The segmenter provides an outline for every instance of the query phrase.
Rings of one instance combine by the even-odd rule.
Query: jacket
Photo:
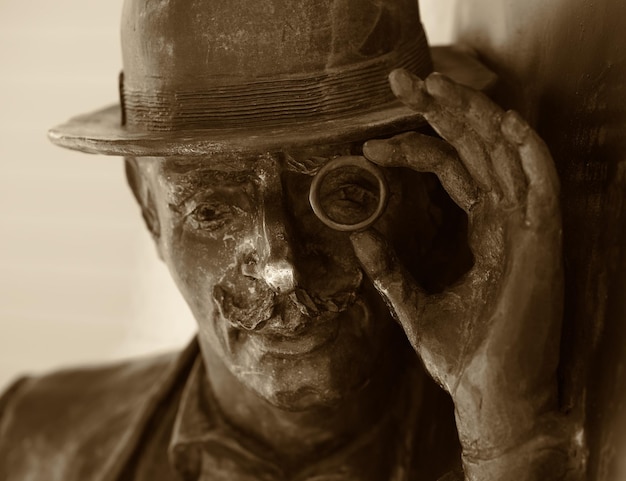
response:
[[[160,403],[179,385],[178,380],[187,376],[198,353],[197,343],[193,343],[182,352],[118,363],[104,367],[70,369],[39,377],[26,377],[15,382],[0,400],[0,481],[116,481],[141,440],[141,435]]]
[[[64,370],[43,376],[22,378],[13,384],[0,400],[0,481],[119,481],[132,461],[134,453],[140,450],[150,426],[160,407],[181,392],[199,354],[196,340],[181,352],[97,367]],[[459,447],[451,412],[451,406],[438,390],[428,388],[422,406],[425,423],[421,424],[416,459],[421,467],[419,479],[427,481],[436,479],[451,468],[458,467]]]

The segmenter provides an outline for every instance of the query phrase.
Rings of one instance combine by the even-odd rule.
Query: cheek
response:
[[[163,257],[181,293],[189,305],[199,324],[205,323],[207,319],[211,319],[214,309],[213,292],[214,286],[226,279],[234,279],[240,269],[241,253],[246,243],[246,236],[231,229],[214,235],[198,234],[186,231],[182,223],[170,218],[166,229],[162,232],[161,247]]]

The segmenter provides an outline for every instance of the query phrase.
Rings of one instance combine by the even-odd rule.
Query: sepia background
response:
[[[159,262],[126,183],[121,158],[90,155],[57,148],[46,139],[46,129],[76,115],[117,101],[117,76],[121,69],[119,28],[122,0],[91,1],[77,0],[0,0],[0,389],[19,373],[43,371],[66,365],[98,362],[178,347],[193,335],[194,322],[163,265]],[[451,0],[422,0],[421,10],[434,43],[446,42],[451,34]]]

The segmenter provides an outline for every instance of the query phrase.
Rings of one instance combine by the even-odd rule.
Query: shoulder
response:
[[[64,369],[41,376],[30,376],[19,379],[6,391],[0,402],[2,417],[0,434],[17,424],[22,429],[36,428],[37,431],[44,431],[49,427],[56,427],[62,420],[69,423],[111,413],[119,409],[120,403],[143,396],[176,357],[175,353],[102,365]]]
[[[98,478],[93,470],[115,461],[139,434],[157,405],[188,370],[189,357],[194,357],[187,348],[183,353],[173,353],[101,366],[62,370],[43,376],[22,378],[12,385],[0,401],[0,479],[14,480],[27,479],[65,480]]]

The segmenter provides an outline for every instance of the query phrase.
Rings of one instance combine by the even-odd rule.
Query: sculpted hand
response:
[[[351,238],[359,260],[396,317],[431,376],[449,392],[454,402],[466,477],[473,480],[539,480],[562,479],[567,458],[568,424],[558,411],[556,371],[558,362],[562,300],[561,234],[557,176],[549,151],[534,131],[513,111],[505,112],[483,95],[435,73],[423,81],[400,69],[390,75],[392,90],[405,104],[421,113],[444,140],[415,133],[403,134],[388,140],[371,140],[364,145],[364,156],[384,167],[404,167],[435,173],[450,196],[469,216],[469,242],[476,262],[462,280],[441,294],[427,295],[421,290],[375,230],[352,234]]]

